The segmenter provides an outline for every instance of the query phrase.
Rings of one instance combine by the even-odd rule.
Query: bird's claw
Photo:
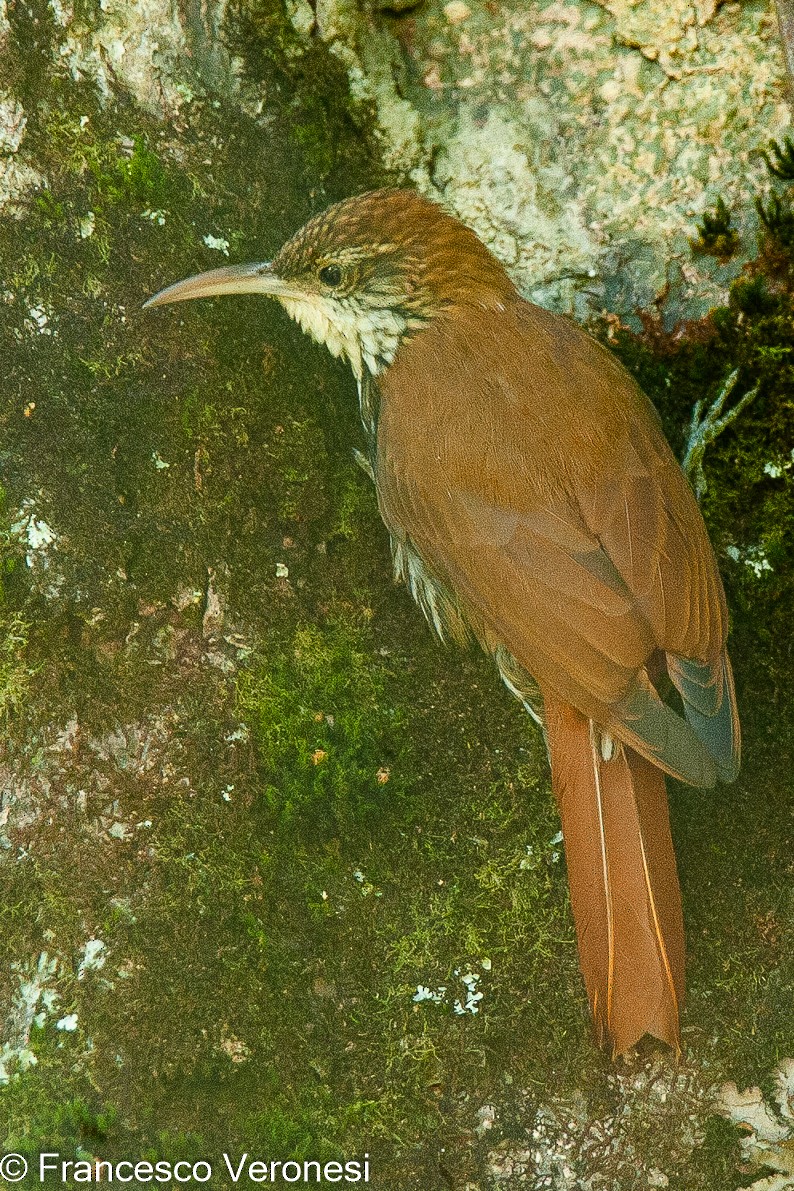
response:
[[[699,502],[706,491],[707,485],[703,464],[706,448],[730,425],[758,393],[759,385],[748,391],[724,414],[722,412],[726,401],[735,387],[739,374],[739,369],[735,369],[727,378],[714,401],[704,412],[705,399],[698,400],[693,409],[682,465]]]

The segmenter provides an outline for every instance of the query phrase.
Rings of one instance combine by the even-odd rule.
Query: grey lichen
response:
[[[789,1058],[781,1061],[773,1073],[775,1095],[765,1099],[759,1087],[751,1087],[740,1092],[734,1082],[725,1084],[721,1089],[717,1100],[718,1111],[742,1129],[741,1147],[742,1158],[747,1170],[758,1173],[758,1177],[750,1184],[752,1191],[788,1191],[794,1187],[794,1059]]]
[[[226,11],[226,0],[209,0],[205,3],[174,4],[163,0],[137,0],[132,4],[117,0],[107,0],[86,19],[79,7],[66,0],[52,0],[51,7],[60,33],[58,53],[63,66],[75,81],[90,79],[107,98],[115,85],[129,92],[146,111],[172,116],[192,97],[191,82],[234,91],[236,79],[219,31]]]
[[[762,170],[758,146],[789,127],[784,65],[774,16],[762,5],[649,1],[645,3],[514,3],[476,8],[463,4],[428,4],[402,18],[365,15],[352,5],[334,1],[318,6],[315,29],[347,63],[353,89],[376,105],[385,151],[432,197],[440,196],[496,250],[527,295],[582,316],[607,308],[623,315],[662,301],[667,319],[698,317],[724,296],[725,286],[755,249],[755,222],[750,214],[738,229],[741,253],[729,264],[692,258],[689,245],[697,220],[723,195],[731,206],[747,211]]]
[[[19,212],[21,200],[34,188],[43,184],[43,177],[29,163],[21,161],[18,153],[25,134],[27,119],[22,104],[14,97],[0,90],[0,209],[12,214]]]

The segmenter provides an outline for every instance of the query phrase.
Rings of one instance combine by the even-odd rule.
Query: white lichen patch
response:
[[[90,938],[85,944],[77,968],[77,980],[83,980],[87,972],[97,971],[103,968],[106,962],[106,945],[103,940],[96,938]]]
[[[454,194],[454,210],[518,276],[531,264],[531,287],[537,295],[544,287],[554,284],[563,267],[569,275],[588,276],[597,270],[599,251],[598,237],[587,225],[586,214],[561,166],[550,160],[544,160],[543,137],[552,115],[544,98],[538,97],[525,105],[524,118],[519,126],[504,110],[492,110],[485,121],[462,109],[456,134],[439,154],[433,180],[443,193]],[[530,288],[528,271],[524,288]]]
[[[30,1048],[30,1035],[34,1025],[43,1025],[47,1015],[57,1000],[57,993],[49,986],[57,976],[60,965],[58,959],[50,956],[47,952],[42,952],[36,961],[32,972],[17,965],[12,965],[12,969],[18,978],[18,986],[12,1002],[11,1011],[4,1025],[2,1039],[0,1043],[0,1086],[8,1083],[13,1076],[25,1071],[36,1064],[36,1056]]]
[[[496,1123],[498,1116],[498,1112],[496,1108],[493,1104],[488,1103],[481,1106],[477,1113],[477,1123],[475,1126],[474,1131],[480,1138],[493,1128]]]
[[[11,526],[11,532],[19,536],[26,545],[26,565],[32,569],[50,567],[50,552],[57,545],[58,539],[56,532],[43,518],[38,515],[33,500],[24,500]]]
[[[437,1004],[443,1003],[446,992],[446,986],[442,985],[432,990],[429,986],[418,984],[412,999],[415,1003],[421,1003],[427,1001]]]
[[[763,474],[773,479],[778,479],[783,478],[794,469],[794,451],[792,451],[789,458],[765,462],[763,469]]]
[[[43,306],[32,306],[28,308],[28,315],[24,322],[24,328],[30,332],[45,335],[53,335],[53,328],[51,324],[51,312]]]
[[[17,100],[7,95],[0,95],[0,154],[15,154],[19,148],[25,133],[27,122],[27,118],[21,105]]]
[[[740,548],[734,545],[728,545],[725,552],[733,561],[742,563],[752,570],[756,579],[760,579],[765,572],[772,572],[773,568],[761,546],[756,545]]]
[[[787,1191],[794,1188],[794,1059],[785,1059],[774,1072],[775,1091],[771,1103],[765,1100],[759,1088],[753,1087],[740,1092],[735,1083],[727,1083],[721,1088],[717,1106],[719,1112],[740,1127],[744,1133],[740,1142],[743,1162],[749,1170],[770,1171],[769,1175],[761,1175],[751,1184],[753,1191]]]
[[[85,239],[90,238],[94,233],[96,225],[96,219],[94,211],[88,211],[85,215],[80,218],[78,227],[80,238]]]
[[[480,1009],[480,1003],[485,995],[478,988],[480,974],[471,971],[459,976],[466,990],[464,997],[455,999],[453,1006],[453,1012],[457,1015],[469,1014],[476,1015]],[[457,971],[454,975],[460,975]]]
[[[32,515],[27,522],[26,535],[31,552],[39,552],[53,544],[56,540],[56,535],[48,524]],[[29,565],[33,564],[29,560]]]
[[[451,1008],[453,1013],[458,1016],[470,1015],[474,1016],[479,1013],[484,994],[478,987],[482,976],[473,967],[466,970],[458,968],[453,971],[453,978],[457,984],[452,989],[446,984],[433,987],[419,983],[411,999],[417,1004],[428,1002],[438,1005],[445,1005]],[[489,972],[492,967],[491,960],[486,957],[477,965],[485,972]]]
[[[213,250],[218,251],[229,257],[230,241],[225,238],[216,236],[210,233],[203,235],[203,241],[206,246]]]
[[[287,16],[297,33],[302,36],[307,37],[313,32],[316,24],[316,17],[314,9],[307,0],[288,0],[286,7]]]
[[[17,982],[16,990],[12,993],[11,1010],[3,1024],[0,1036],[0,1087],[38,1063],[31,1045],[31,1034],[34,1027],[41,1029],[49,1022],[54,1029],[62,1033],[74,1033],[78,1028],[79,1014],[73,1010],[53,1020],[57,1004],[62,1000],[63,992],[53,987],[57,979],[60,987],[68,980],[69,965],[58,957],[43,951],[32,964],[11,964],[11,972]],[[98,971],[105,963],[105,943],[97,938],[89,938],[83,946],[76,969],[76,980],[83,980],[87,973]]]

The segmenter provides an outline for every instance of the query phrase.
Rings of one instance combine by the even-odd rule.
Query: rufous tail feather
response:
[[[561,814],[572,906],[577,930],[580,963],[600,1043],[617,1055],[633,1047],[646,1032],[680,1051],[679,1014],[684,992],[684,938],[680,894],[670,828],[664,773],[633,751],[621,745],[604,746],[598,729],[574,708],[544,693],[547,735],[554,790]]]

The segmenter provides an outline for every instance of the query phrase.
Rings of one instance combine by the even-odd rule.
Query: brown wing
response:
[[[644,670],[658,649],[700,663],[695,685],[718,691],[713,701],[726,704],[722,659],[726,629],[724,599],[715,561],[695,499],[665,441],[652,406],[610,354],[571,323],[527,303],[515,301],[499,312],[472,309],[435,322],[406,346],[381,380],[382,400],[378,434],[377,486],[383,517],[393,534],[408,537],[430,571],[458,592],[475,632],[488,647],[503,646],[545,687],[667,769],[698,785],[714,781],[715,764],[688,725],[660,701]]]

